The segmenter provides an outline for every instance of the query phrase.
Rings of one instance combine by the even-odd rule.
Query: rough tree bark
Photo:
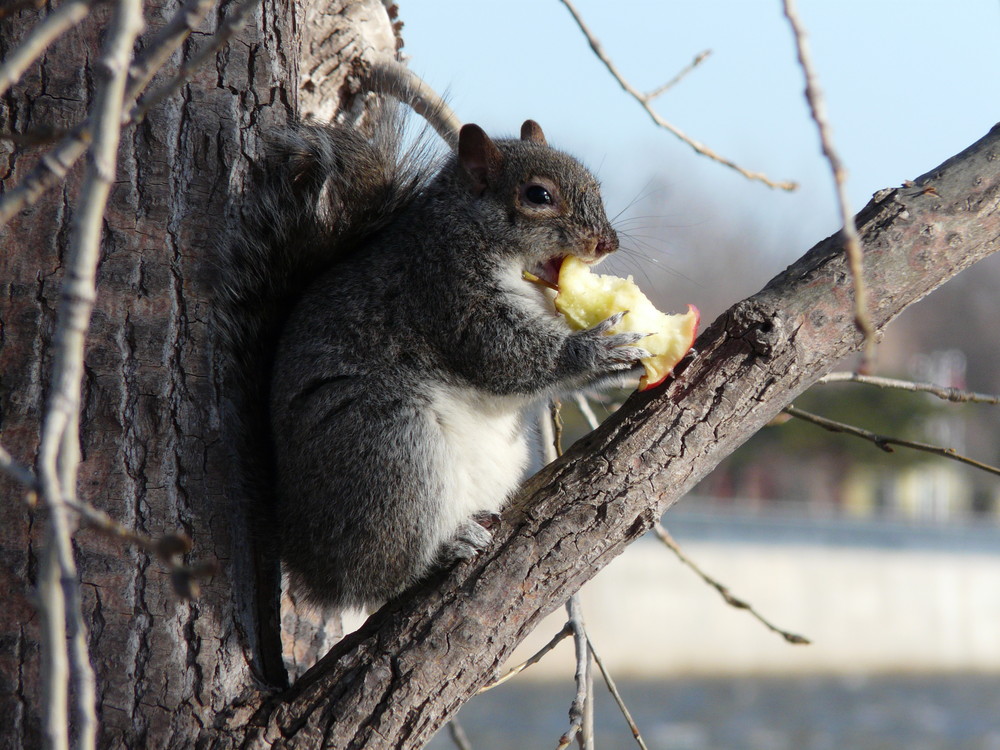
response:
[[[212,338],[212,247],[231,196],[240,192],[261,131],[306,110],[329,114],[331,91],[350,97],[353,63],[373,48],[350,34],[378,28],[374,38],[394,48],[392,30],[380,3],[282,4],[265,0],[255,24],[125,139],[105,232],[99,298],[87,355],[81,495],[122,521],[152,534],[182,529],[195,541],[190,561],[218,560],[221,570],[192,602],[174,595],[167,571],[146,555],[84,530],[76,538],[98,684],[103,747],[418,747],[483,684],[534,625],[621,551],[703,475],[859,342],[837,238],[827,239],[758,295],[733,307],[698,340],[699,355],[670,386],[634,396],[612,420],[529,483],[503,520],[495,545],[478,559],[440,576],[386,608],[344,641],[290,689],[277,688],[273,623],[257,623],[259,583],[246,524],[229,489],[216,358]],[[860,216],[875,324],[880,330],[904,307],[996,248],[1000,239],[1000,128],[909,188],[881,194]],[[73,181],[15,217],[0,239],[0,443],[31,464],[45,395],[46,351],[74,187]],[[0,476],[0,587],[0,747],[34,747],[38,741],[37,623],[30,592],[37,566],[39,521],[14,501],[24,493]],[[89,96],[88,63],[100,32],[99,15],[51,51],[41,66],[0,102],[4,129],[22,133],[43,124],[67,127],[81,119]],[[11,153],[0,171],[4,186],[17,184],[41,150]],[[0,27],[0,55],[22,36],[36,12],[24,11]],[[147,19],[166,17],[174,6],[147,6]]]
[[[214,249],[233,197],[242,191],[261,135],[297,114],[350,105],[354,68],[367,54],[395,55],[397,44],[391,21],[379,0],[287,3],[263,0],[253,21],[185,86],[123,135],[116,186],[106,215],[97,301],[86,354],[80,495],[121,522],[152,535],[184,530],[195,542],[188,563],[219,561],[219,574],[202,583],[198,599],[182,600],[173,591],[168,570],[144,553],[84,529],[75,537],[90,645],[98,682],[103,747],[189,747],[200,733],[267,682],[280,683],[280,649],[273,621],[259,628],[257,594],[269,575],[255,575],[251,541],[237,498],[228,493],[230,463],[222,430],[218,364],[212,338]],[[25,465],[34,463],[46,393],[48,354],[69,225],[80,176],[80,164],[62,184],[0,228],[0,443]],[[32,600],[43,524],[41,514],[25,510],[23,490],[0,476],[0,748],[39,747],[38,618]],[[69,129],[84,119],[93,94],[94,66],[108,22],[109,6],[97,4],[91,17],[60,39],[0,101],[0,131],[20,134]],[[0,193],[21,183],[47,149],[45,145],[16,148],[0,140]],[[236,4],[225,3],[213,10],[152,86],[166,82],[216,31]],[[28,8],[4,18],[0,26],[0,59],[5,59],[45,12]],[[147,39],[179,9],[178,1],[146,1]]]

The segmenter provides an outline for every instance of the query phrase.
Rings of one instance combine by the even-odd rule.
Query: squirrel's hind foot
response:
[[[444,562],[471,559],[487,548],[493,540],[492,530],[499,524],[499,514],[488,512],[484,512],[475,515],[461,524],[452,539],[442,545],[440,555]]]

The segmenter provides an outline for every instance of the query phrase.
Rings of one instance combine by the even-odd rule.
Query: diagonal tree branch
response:
[[[288,691],[274,694],[257,708],[246,736],[249,704],[233,714],[231,729],[219,731],[217,747],[238,738],[246,748],[264,747],[280,738],[283,747],[420,747],[462,704],[493,677],[517,644],[550,612],[651,527],[661,514],[725,457],[863,341],[854,323],[852,298],[840,233],[823,241],[754,296],[734,306],[703,333],[696,345],[700,353],[668,385],[633,395],[601,428],[576,443],[562,458],[527,482],[517,502],[505,513],[493,547],[477,559],[457,566],[383,608],[344,640]],[[881,192],[856,218],[863,242],[873,325],[878,332],[907,307],[965,268],[1000,249],[1000,130],[999,126],[974,145],[917,180],[915,186]]]

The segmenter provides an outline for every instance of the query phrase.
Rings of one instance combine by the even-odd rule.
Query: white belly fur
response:
[[[480,511],[499,512],[520,481],[528,460],[528,448],[522,425],[521,413],[525,405],[524,399],[505,398],[482,393],[473,389],[439,385],[432,392],[431,413],[441,438],[438,457],[444,488],[440,506],[438,532],[441,543],[451,537],[459,525]]]

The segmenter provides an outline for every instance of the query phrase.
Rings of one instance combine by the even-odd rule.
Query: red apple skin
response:
[[[638,391],[645,391],[655,387],[663,383],[672,372],[672,370],[667,372],[659,379],[653,383],[648,382],[645,375],[641,376]],[[689,304],[688,309],[689,314],[693,312],[695,315],[695,324],[693,328],[692,339],[689,345],[688,351],[696,338],[701,316],[700,311],[696,306]]]

